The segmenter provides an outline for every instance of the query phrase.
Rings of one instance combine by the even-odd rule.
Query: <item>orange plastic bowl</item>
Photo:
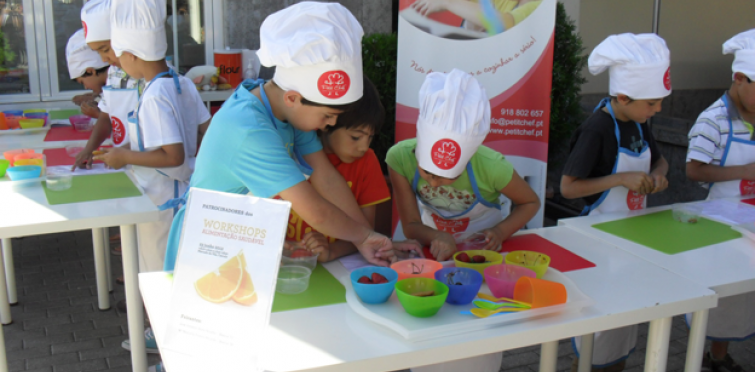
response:
[[[436,261],[424,259],[410,259],[408,260],[400,261],[392,264],[390,267],[398,273],[398,279],[399,281],[404,279],[421,277],[422,278],[435,279],[434,275],[436,271],[442,269],[443,265]]]

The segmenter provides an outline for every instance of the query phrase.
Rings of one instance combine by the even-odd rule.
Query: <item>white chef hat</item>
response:
[[[589,56],[588,65],[590,71],[594,76],[609,68],[609,89],[611,97],[622,93],[633,99],[654,99],[666,97],[671,94],[670,66],[670,53],[664,40],[656,34],[637,34],[626,33],[617,35],[611,35],[598,45]]]
[[[734,54],[735,58],[732,65],[732,69],[733,73],[739,72],[744,74],[752,80],[755,80],[755,28],[747,31],[740,33],[728,40],[723,45],[723,54]]]
[[[71,79],[75,79],[80,77],[85,73],[87,68],[99,69],[109,65],[102,61],[98,53],[91,49],[86,43],[83,29],[79,29],[70,37],[66,46],[66,56],[69,73]]]
[[[282,89],[298,91],[305,99],[321,104],[336,105],[352,103],[361,98],[363,91],[361,44],[363,30],[356,18],[345,7],[338,3],[300,2],[268,16],[260,27],[260,48],[257,54],[263,66],[277,66],[273,79]]]
[[[117,57],[121,56],[124,51],[128,52],[145,61],[157,61],[165,58],[167,43],[165,25],[167,8],[165,0],[113,0],[110,22],[112,26],[111,45]]]
[[[87,43],[92,42],[111,40],[110,10],[111,6],[111,0],[88,0],[81,9],[81,19],[85,37]]]
[[[419,115],[417,123],[417,144],[415,152],[419,166],[429,173],[448,178],[456,178],[464,171],[467,163],[477,150],[489,132],[491,110],[486,91],[476,79],[466,72],[454,68],[450,73],[433,72],[427,75],[419,91]]]

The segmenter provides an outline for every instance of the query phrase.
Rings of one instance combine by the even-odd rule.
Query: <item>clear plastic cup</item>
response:
[[[312,272],[309,268],[302,266],[289,266],[285,265],[280,267],[277,280],[276,291],[283,294],[298,294],[307,290],[309,284],[309,280]]]
[[[56,191],[61,191],[69,189],[72,187],[72,180],[73,176],[71,172],[66,170],[52,170],[47,172],[46,179],[46,185],[49,190]]]
[[[675,204],[672,208],[672,215],[674,219],[680,222],[693,224],[698,222],[703,208],[693,204]]]

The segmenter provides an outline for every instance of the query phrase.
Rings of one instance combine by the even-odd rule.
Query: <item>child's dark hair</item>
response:
[[[85,71],[84,74],[80,77],[87,77],[93,75],[99,75],[102,73],[106,73],[110,66],[104,66],[104,67],[97,69],[96,69],[94,74],[90,73],[91,72]]]
[[[338,129],[342,129],[361,128],[365,127],[370,129],[374,134],[379,132],[385,120],[385,111],[380,99],[379,93],[373,83],[365,75],[363,78],[363,96],[355,103],[356,105],[353,110],[339,114],[335,125],[326,129],[326,133],[330,133]]]

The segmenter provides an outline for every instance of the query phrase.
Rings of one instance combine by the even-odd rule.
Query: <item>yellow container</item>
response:
[[[17,160],[14,162],[14,166],[15,166],[36,165],[42,167],[44,166],[44,162],[43,159],[19,159],[21,160]]]
[[[20,119],[18,122],[22,130],[23,129],[40,128],[44,126],[45,120],[46,119]]]
[[[484,277],[484,271],[487,267],[503,263],[503,257],[500,253],[490,250],[468,250],[455,253],[453,257],[455,262],[455,267],[460,267],[473,269],[479,272]],[[480,255],[485,257],[485,262],[479,263],[467,262],[459,261],[458,256],[463,253],[466,253],[471,258],[475,256]]]
[[[538,252],[521,250],[519,251],[514,251],[507,254],[504,261],[508,264],[521,266],[532,270],[536,273],[537,279],[542,279],[546,272],[551,260],[549,256]]]
[[[27,110],[23,110],[23,114],[36,113],[47,113],[47,110],[45,109],[25,109]]]

